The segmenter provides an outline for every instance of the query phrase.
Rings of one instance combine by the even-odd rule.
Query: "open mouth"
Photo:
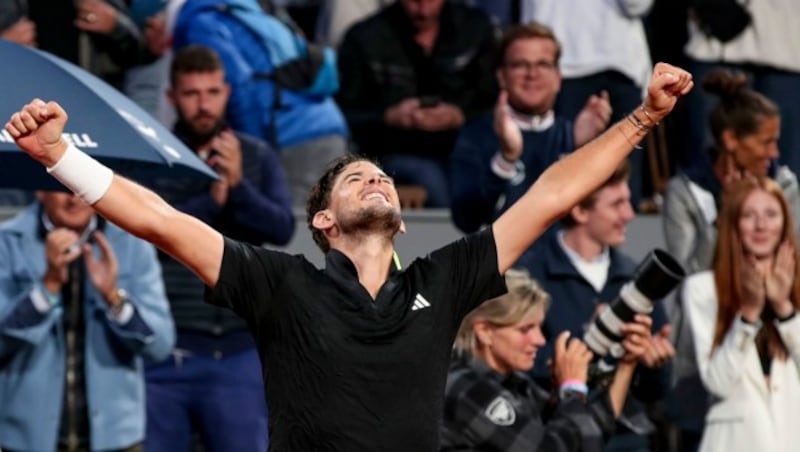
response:
[[[388,202],[388,197],[384,194],[382,192],[374,191],[376,192],[371,192],[366,194],[362,196],[362,200],[367,200],[380,199],[385,201]]]

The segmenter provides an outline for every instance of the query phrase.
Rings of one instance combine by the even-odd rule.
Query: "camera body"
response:
[[[624,355],[624,349],[621,343],[623,338],[620,329],[623,324],[632,321],[636,314],[648,314],[652,312],[655,302],[664,297],[676,287],[684,278],[686,274],[681,265],[668,253],[659,249],[653,249],[638,266],[633,279],[622,287],[620,293],[595,320],[584,335],[584,341],[597,357],[611,356],[618,359]]]

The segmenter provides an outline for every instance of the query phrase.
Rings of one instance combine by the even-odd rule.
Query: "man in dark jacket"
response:
[[[449,207],[447,182],[449,157],[459,130],[467,117],[491,108],[496,92],[492,71],[495,55],[495,34],[487,15],[479,10],[441,0],[424,1],[401,0],[390,5],[369,18],[354,25],[347,33],[339,50],[339,63],[341,86],[337,99],[344,113],[360,153],[379,157],[384,168],[399,184],[420,185],[427,190],[427,207]]]
[[[204,285],[192,272],[164,253],[159,253],[167,292],[177,329],[177,343],[171,358],[148,368],[148,406],[146,447],[148,451],[187,450],[193,428],[199,429],[208,451],[229,450],[263,452],[267,447],[267,416],[257,350],[245,322],[228,310],[201,303]],[[219,174],[221,180],[199,187],[196,182],[171,179],[154,181],[154,188],[173,205],[230,236],[251,243],[286,244],[293,234],[294,222],[288,185],[277,155],[267,144],[250,136],[233,132],[225,126],[223,119],[230,88],[225,83],[221,61],[212,49],[200,46],[189,46],[176,53],[171,68],[171,88],[168,94],[177,110],[175,133]]]

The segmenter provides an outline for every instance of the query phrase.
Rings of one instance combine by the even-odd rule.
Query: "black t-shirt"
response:
[[[207,293],[207,301],[232,308],[248,322],[259,347],[269,408],[270,450],[307,452],[318,451],[437,451],[444,389],[453,339],[463,317],[480,302],[505,292],[504,280],[498,272],[496,248],[490,228],[457,241],[413,263],[403,271],[392,270],[374,302],[358,280],[355,267],[345,255],[333,249],[326,255],[326,269],[319,270],[301,256],[293,256],[226,239],[220,278],[215,288]]]

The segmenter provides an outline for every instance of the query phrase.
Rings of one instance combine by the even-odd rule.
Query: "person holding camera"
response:
[[[550,341],[566,329],[575,337],[583,337],[601,305],[612,301],[619,295],[622,287],[634,277],[636,265],[633,260],[615,248],[625,241],[626,226],[634,217],[627,180],[630,171],[628,164],[624,161],[599,189],[572,208],[562,220],[562,229],[551,235],[521,258],[516,265],[529,269],[530,273],[557,302],[553,304],[543,327],[544,336]],[[652,339],[653,345],[642,358],[635,382],[632,386],[633,397],[629,398],[614,435],[609,442],[606,450],[640,451],[650,449],[648,434],[655,432],[655,427],[645,413],[644,404],[661,400],[669,388],[671,369],[670,363],[675,352],[668,339],[670,332],[664,307],[655,302],[652,313],[654,333]],[[554,355],[554,348],[546,344],[538,355],[532,374],[541,385],[549,385],[553,373],[547,363]]]
[[[625,355],[617,367],[610,385],[589,400],[587,381],[589,365],[593,354],[581,340],[564,331],[555,339],[553,369],[557,392],[556,398],[539,386],[525,373],[532,368],[537,350],[547,342],[541,329],[550,298],[525,271],[511,269],[505,274],[508,293],[484,302],[465,317],[457,334],[455,348],[457,355],[448,375],[442,432],[442,451],[459,450],[521,452],[550,451],[600,451],[615,425],[614,420],[621,412],[637,362],[650,345],[651,318],[642,314],[636,315],[635,321],[621,325]]]
[[[262,452],[268,448],[267,413],[257,348],[245,322],[229,310],[202,303],[204,284],[188,269],[165,253],[159,253],[167,293],[177,329],[177,344],[169,359],[147,367],[147,404],[148,408],[146,448],[149,452],[187,450],[194,430],[199,432],[207,451],[232,450]],[[215,51],[205,46],[187,46],[176,52],[172,60],[168,97],[174,106],[178,117],[174,130],[179,138],[215,169],[221,179],[203,185],[191,180],[169,178],[153,181],[153,188],[178,209],[239,240],[257,245],[268,243],[282,245],[289,241],[295,229],[289,186],[277,153],[262,140],[228,129],[223,119],[230,89],[225,80],[223,65]]]
[[[796,423],[800,410],[800,319],[797,313],[800,302],[800,283],[797,246],[789,206],[779,186],[772,179],[749,177],[732,184],[723,195],[722,211],[718,221],[719,236],[712,268],[691,276],[684,284],[682,298],[692,331],[700,378],[712,398],[700,444],[699,451],[796,451],[800,438]]]

